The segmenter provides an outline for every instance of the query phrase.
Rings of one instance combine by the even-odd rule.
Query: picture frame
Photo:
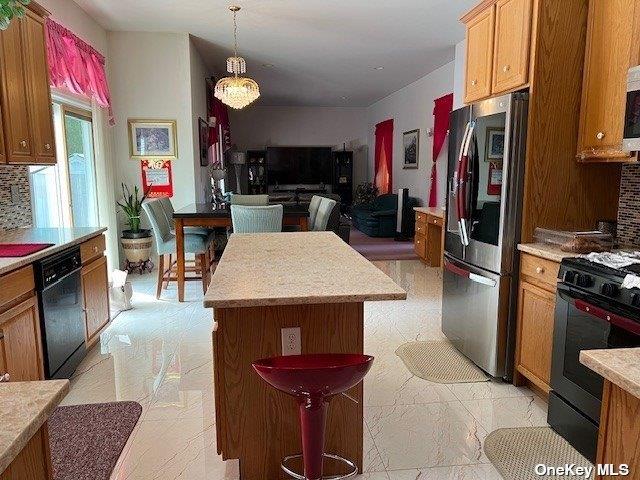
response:
[[[404,154],[403,161],[403,169],[418,169],[419,153],[419,128],[414,130],[408,131],[403,133],[403,150]]]
[[[200,162],[200,166],[205,167],[209,165],[208,150],[209,129],[209,125],[207,121],[199,116],[198,122],[199,126],[199,142]]]
[[[502,161],[504,157],[505,136],[505,132],[504,128],[494,127],[487,127],[485,141],[485,161],[488,162]]]
[[[177,158],[178,153],[177,146],[177,122],[173,120],[129,119],[128,119],[128,127],[130,151],[130,156],[135,159],[150,158],[156,158],[173,159]]]

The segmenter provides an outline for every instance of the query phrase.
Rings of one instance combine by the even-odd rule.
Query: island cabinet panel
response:
[[[465,89],[465,95],[464,99],[466,103],[490,96],[491,92],[492,64],[494,35],[495,13],[495,5],[492,5],[468,22],[466,26],[467,50]]]
[[[627,464],[629,468],[629,476],[620,477],[635,480],[640,479],[640,399],[609,381],[605,379],[603,393],[601,415],[598,436],[598,447],[596,463],[601,464],[611,464],[617,467],[621,464]],[[608,475],[596,475],[595,479],[602,479],[621,478]]]
[[[4,472],[0,473],[0,480],[47,480],[53,478],[50,460],[49,437],[46,422],[33,436],[22,450],[14,459]]]
[[[578,158],[584,160],[626,161],[630,158],[629,154],[622,151],[623,129],[625,113],[627,76],[628,69],[640,62],[638,55],[639,33],[640,0],[590,0],[589,5],[586,51],[585,56],[578,147]]]
[[[3,123],[2,116],[2,111],[1,100],[0,103],[0,164],[8,162],[7,161],[6,152],[5,148],[4,137]]]
[[[110,322],[110,313],[108,293],[108,283],[107,260],[104,256],[82,267],[81,276],[85,314],[85,339],[87,348],[89,348],[98,341],[100,332]]]
[[[3,336],[4,346],[4,359],[6,366],[6,373],[9,373],[11,381],[27,381],[44,379],[41,344],[40,325],[37,302],[37,297],[34,295],[19,304],[0,314],[0,332]]]
[[[532,0],[499,0],[496,4],[496,15],[495,42],[493,60],[492,93],[495,94],[509,91],[525,85],[528,81],[532,4]]]
[[[281,328],[301,327],[302,353],[363,353],[363,330],[364,324],[363,303],[329,303],[329,304],[272,306],[235,308],[218,308],[213,311],[216,325],[213,335],[216,429],[218,450],[225,459],[240,459],[240,479],[245,480],[273,480],[289,478],[280,470],[280,463],[285,456],[301,453],[298,407],[294,398],[279,391],[264,382],[253,370],[251,363],[257,359],[281,355]],[[363,388],[360,384],[347,393],[359,403],[355,403],[342,395],[333,398],[329,407],[326,436],[326,451],[340,455],[355,462],[362,472],[363,456]],[[329,468],[325,475],[345,472],[335,472]]]

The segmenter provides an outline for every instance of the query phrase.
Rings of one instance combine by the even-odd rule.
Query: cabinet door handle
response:
[[[540,266],[536,268],[536,273],[539,274],[540,274],[544,273],[545,269],[542,267]]]
[[[0,375],[0,382],[9,382],[10,380],[10,374],[8,373],[4,373],[6,374]]]
[[[50,150],[51,148],[51,144],[47,143],[44,146],[46,150]]]
[[[477,80],[475,79],[471,81],[471,85],[474,86],[478,85],[477,84]]]
[[[26,148],[27,146],[27,142],[26,140],[22,140],[20,143],[20,145],[22,148]]]
[[[605,133],[603,132],[599,132],[596,134],[596,138],[599,140],[600,140],[604,139],[605,135]]]
[[[509,71],[510,69],[510,65],[507,65],[503,66],[503,72],[505,72],[505,73]]]

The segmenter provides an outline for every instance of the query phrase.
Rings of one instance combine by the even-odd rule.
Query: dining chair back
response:
[[[312,228],[315,223],[316,215],[317,215],[320,204],[323,197],[317,195],[313,195],[310,202],[309,208],[309,212],[308,225]]]
[[[145,201],[142,206],[148,218],[154,234],[157,253],[162,254],[167,252],[161,251],[164,244],[172,240],[174,236],[171,232],[171,225],[168,219],[161,202],[159,199]]]
[[[231,205],[231,214],[234,233],[257,233],[278,232],[282,232],[283,209],[283,205],[255,206]]]
[[[256,206],[267,206],[269,202],[269,195],[265,194],[253,195],[231,194],[231,205]]]
[[[336,206],[338,201],[323,197],[322,196],[315,219],[314,223],[312,225],[312,230],[317,231],[326,231],[330,218],[331,214]]]

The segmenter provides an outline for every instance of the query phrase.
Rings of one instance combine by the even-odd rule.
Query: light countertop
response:
[[[69,380],[51,380],[49,381],[19,382],[0,383],[0,473],[4,471],[22,450],[33,436],[41,427],[69,390]]]
[[[406,300],[406,292],[381,271],[332,232],[292,232],[290,233],[232,234],[214,274],[204,300],[204,307],[223,308],[282,305],[358,302],[377,300]]]
[[[635,396],[640,398],[640,348],[615,348],[610,349],[584,350],[580,352],[580,362],[589,368],[614,384]]]
[[[444,218],[445,212],[445,210],[439,207],[414,207],[414,211],[431,215],[441,218]]]
[[[518,244],[518,250],[538,257],[559,263],[565,258],[576,257],[580,254],[562,251],[559,246],[541,242],[537,242],[533,243]]]
[[[22,257],[12,258],[0,258],[0,275],[32,263],[70,247],[79,244],[103,233],[107,228],[19,228],[8,230],[0,230],[0,243],[50,243],[54,245],[33,254]]]

